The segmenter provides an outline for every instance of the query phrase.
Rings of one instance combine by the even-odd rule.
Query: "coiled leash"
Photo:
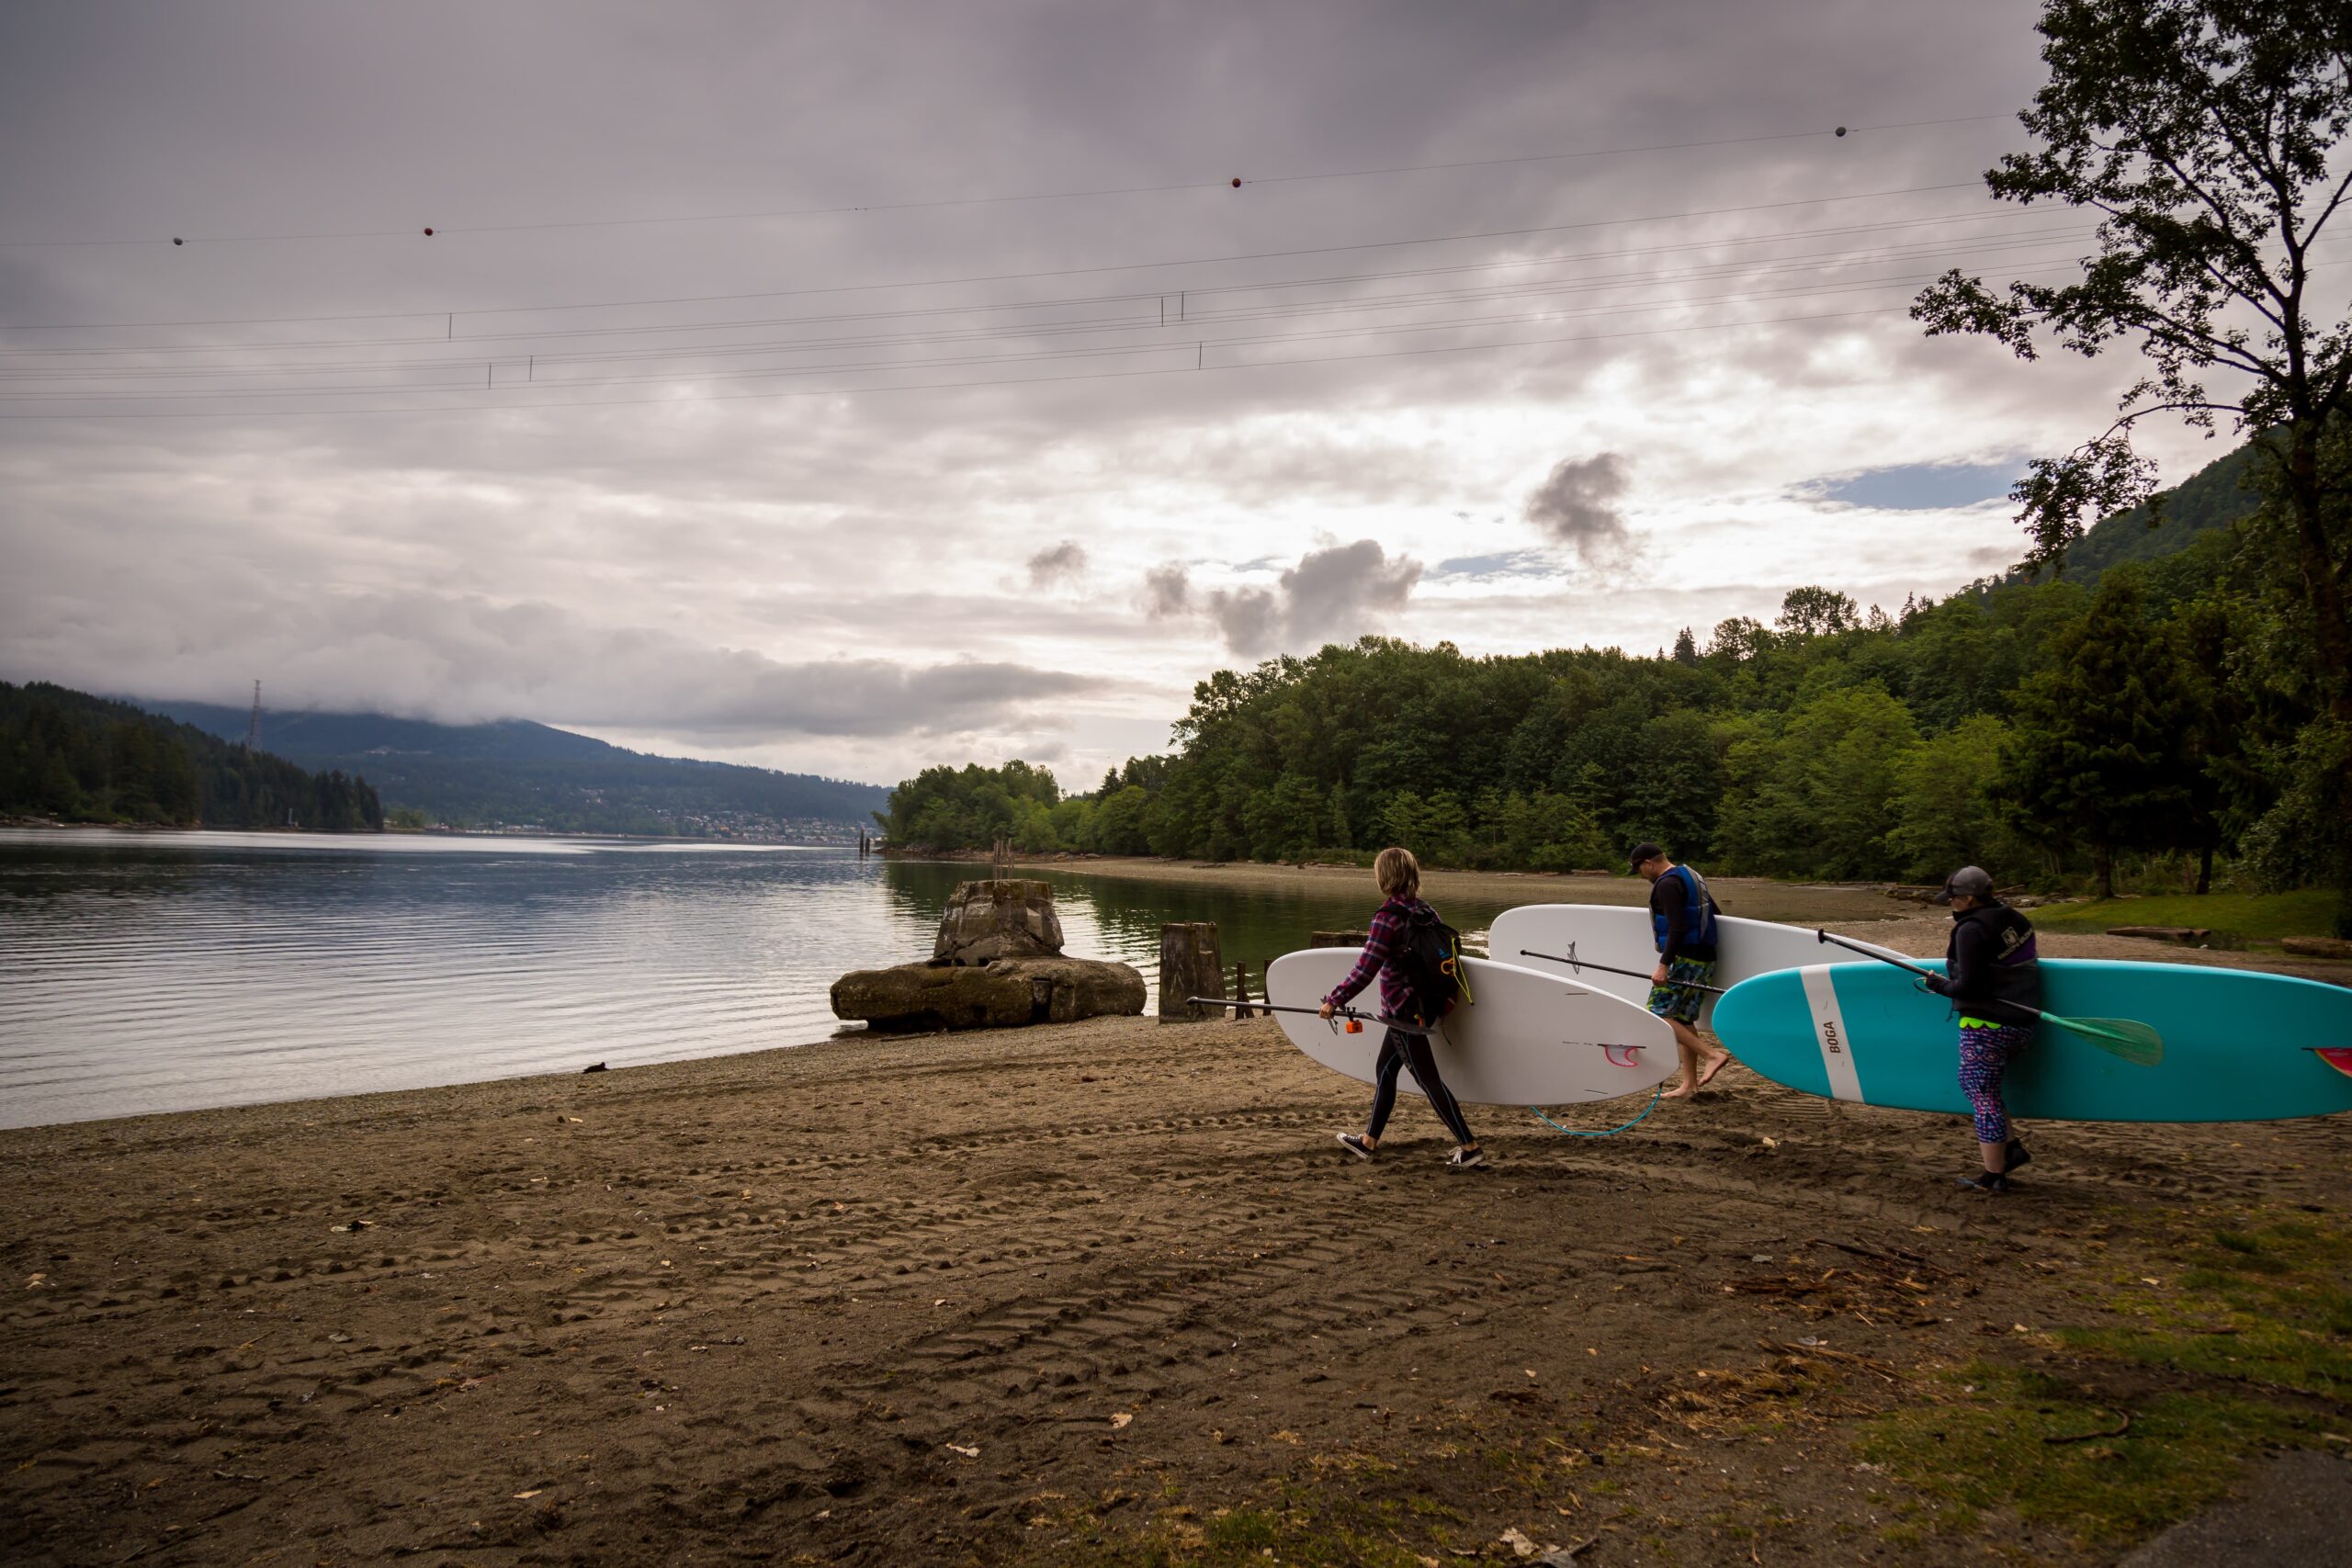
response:
[[[1654,1089],[1653,1100],[1635,1117],[1617,1127],[1600,1132],[1585,1131],[1565,1127],[1553,1121],[1537,1107],[1530,1106],[1529,1111],[1540,1121],[1555,1131],[1566,1135],[1593,1138],[1612,1136],[1631,1129],[1646,1117],[1659,1101],[1663,1089],[1662,1082]]]

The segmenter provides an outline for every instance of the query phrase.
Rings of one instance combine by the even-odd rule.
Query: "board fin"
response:
[[[2312,1047],[2313,1054],[2333,1067],[2348,1077],[2352,1077],[2352,1047]]]
[[[1604,1046],[1605,1058],[1613,1066],[1631,1067],[1639,1066],[1638,1055],[1641,1046],[1612,1045]]]

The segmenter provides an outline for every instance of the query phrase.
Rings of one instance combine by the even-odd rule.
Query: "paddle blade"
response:
[[[2052,1024],[2073,1032],[2122,1060],[2148,1067],[2160,1064],[2164,1056],[2164,1043],[2160,1032],[2151,1026],[2136,1021],[2108,1019],[2073,1019],[2045,1015],[2045,1020]]]

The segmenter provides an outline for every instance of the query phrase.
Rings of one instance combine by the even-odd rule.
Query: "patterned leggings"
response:
[[[2013,1058],[2033,1041],[2035,1031],[2031,1026],[1963,1026],[1959,1031],[1959,1085],[1973,1106],[1975,1134],[1981,1144],[2005,1144],[2008,1139],[2008,1123],[2000,1092],[2002,1077]]]

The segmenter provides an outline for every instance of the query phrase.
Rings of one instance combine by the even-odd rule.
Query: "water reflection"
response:
[[[837,1032],[827,992],[842,971],[925,958],[952,889],[986,866],[865,861],[845,851],[536,840],[0,829],[0,1126],[446,1083],[717,1055],[805,1043]],[[1216,920],[1227,961],[1262,966],[1319,929],[1359,929],[1376,901],[1367,874],[1360,895],[1174,884],[1053,870],[1068,952],[1133,962],[1153,984],[1163,921]],[[1448,906],[1447,916],[1469,931],[1488,923],[1502,905]]]

